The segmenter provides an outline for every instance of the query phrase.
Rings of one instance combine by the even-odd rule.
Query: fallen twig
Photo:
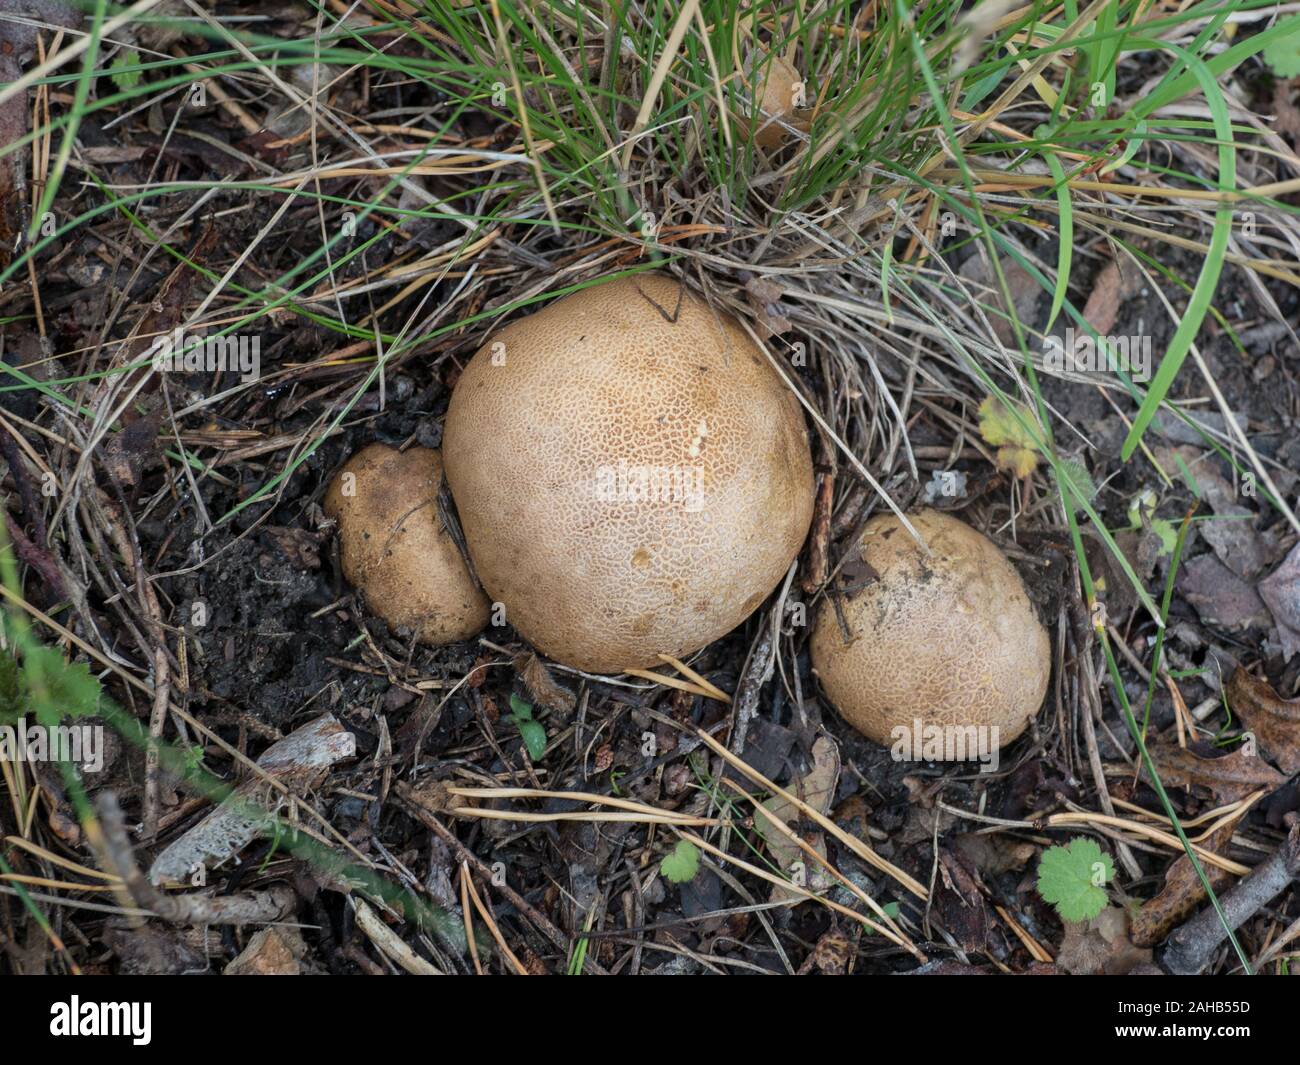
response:
[[[205,876],[207,868],[229,860],[260,833],[273,827],[276,815],[289,804],[292,794],[300,794],[318,786],[331,766],[356,754],[355,738],[329,713],[298,729],[263,752],[255,764],[285,790],[277,792],[258,776],[239,785],[222,803],[160,853],[149,870],[149,880],[158,883],[169,880],[185,880],[197,874]]]
[[[413,975],[445,975],[431,963],[418,955],[379,918],[365,901],[354,894],[351,898],[358,925],[385,956]]]
[[[265,924],[284,919],[293,912],[297,896],[290,885],[274,884],[267,888],[238,895],[211,897],[200,895],[167,895],[155,888],[147,879],[135,861],[126,831],[124,814],[113,793],[106,790],[97,797],[96,805],[100,820],[100,827],[87,826],[87,835],[110,870],[122,879],[126,891],[136,906],[177,925],[202,925],[223,924],[234,925]]]
[[[1288,886],[1300,873],[1300,820],[1291,815],[1292,822],[1289,834],[1277,850],[1236,885],[1219,898],[1226,925],[1212,906],[1204,909],[1170,936],[1161,959],[1166,969],[1176,975],[1195,975],[1205,969],[1231,930],[1235,930]]]

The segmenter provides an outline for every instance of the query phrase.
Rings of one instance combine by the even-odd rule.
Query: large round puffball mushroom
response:
[[[811,521],[813,478],[808,439],[798,401],[763,352],[735,319],[662,274],[641,274],[592,285],[500,330],[472,357],[456,385],[445,422],[443,449],[447,475],[477,575],[518,632],[555,661],[599,674],[657,665],[661,654],[680,657],[706,645],[741,623],[781,580],[799,550]]]
[[[325,514],[337,521],[341,565],[345,578],[361,592],[367,606],[391,626],[409,628],[420,642],[437,646],[467,639],[487,625],[489,605],[439,516],[438,497],[444,469],[439,451],[417,446],[404,452],[382,444],[371,444],[356,454],[342,467],[330,485],[324,500]]]
[[[908,518],[929,547],[929,555],[894,515],[880,515],[866,523],[852,568],[855,587],[841,601],[847,640],[833,602],[822,608],[811,639],[811,659],[825,693],[848,723],[875,742],[889,746],[906,737],[914,743],[972,725],[982,731],[962,735],[965,743],[974,738],[994,750],[1020,736],[1041,706],[1049,679],[1051,660],[1049,637],[1036,615],[1021,578],[1000,550],[986,537],[953,516],[923,509]]]

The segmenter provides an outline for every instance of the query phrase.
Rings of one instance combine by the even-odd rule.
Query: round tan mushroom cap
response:
[[[486,627],[490,603],[475,583],[457,547],[440,520],[437,501],[443,472],[441,455],[435,450],[417,447],[402,452],[377,442],[356,453],[339,471],[326,493],[324,504],[326,515],[337,520],[341,563],[345,578],[362,593],[368,607],[392,627],[408,627],[420,642],[437,646],[466,639]]]
[[[849,723],[873,741],[888,746],[903,736],[896,727],[914,735],[918,719],[922,728],[984,727],[988,751],[1018,738],[1041,706],[1050,676],[1051,656],[1048,635],[1036,615],[1021,578],[1000,550],[986,537],[953,516],[924,509],[908,517],[932,551],[928,557],[895,515],[881,515],[867,522],[861,537],[859,555],[847,568],[862,587],[841,600],[851,640],[847,643],[831,602],[821,610],[811,641],[812,662],[827,696]]]
[[[642,274],[589,286],[500,331],[470,360],[454,390],[444,429],[445,466],[476,572],[491,597],[505,605],[506,621],[545,654],[575,668],[604,673],[659,664],[658,653],[682,657],[728,632],[753,612],[780,579],[799,550],[811,520],[813,477],[808,441],[798,401],[739,323],[662,274]]]

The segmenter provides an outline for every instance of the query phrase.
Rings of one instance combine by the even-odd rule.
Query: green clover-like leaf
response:
[[[699,866],[699,850],[687,840],[680,840],[672,851],[663,858],[660,864],[660,870],[663,876],[674,884],[680,884],[688,882],[696,876]]]
[[[1300,76],[1300,16],[1294,16],[1277,24],[1273,29],[1276,34],[1263,49],[1261,56],[1266,65],[1280,78],[1289,78]],[[1289,28],[1282,28],[1289,24]]]
[[[1104,854],[1096,842],[1086,838],[1076,838],[1066,846],[1054,846],[1044,852],[1039,867],[1037,890],[1042,898],[1053,905],[1064,921],[1089,921],[1100,913],[1108,901],[1105,886],[1114,876],[1114,868],[1110,857]]]

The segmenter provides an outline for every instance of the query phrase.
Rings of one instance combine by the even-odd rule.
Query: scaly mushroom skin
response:
[[[990,539],[954,517],[932,510],[923,510],[908,516],[933,553],[928,557],[893,514],[874,517],[863,529],[860,551],[869,583],[843,600],[843,614],[852,638],[847,645],[832,603],[823,606],[811,639],[811,659],[827,697],[851,725],[876,742],[889,747],[896,738],[895,727],[961,726],[998,727],[997,744],[1003,746],[1020,736],[1041,706],[1050,675],[1051,657],[1048,635],[1037,618],[1019,574]]]
[[[730,315],[711,308],[666,275],[639,274],[578,291],[501,330],[470,360],[454,390],[444,428],[444,461],[475,568],[490,596],[505,604],[507,621],[546,655],[576,668],[603,673],[656,665],[658,653],[686,655],[730,631],[755,609],[783,576],[804,540],[811,518],[814,475],[800,405],[762,352]]]
[[[368,607],[393,627],[409,627],[420,642],[437,646],[466,639],[482,630],[488,622],[489,603],[472,578],[461,554],[439,519],[437,500],[442,477],[442,461],[438,451],[419,447],[402,452],[382,444],[371,444],[356,454],[340,469],[325,495],[324,513],[337,520],[341,563],[345,578],[362,593]]]

